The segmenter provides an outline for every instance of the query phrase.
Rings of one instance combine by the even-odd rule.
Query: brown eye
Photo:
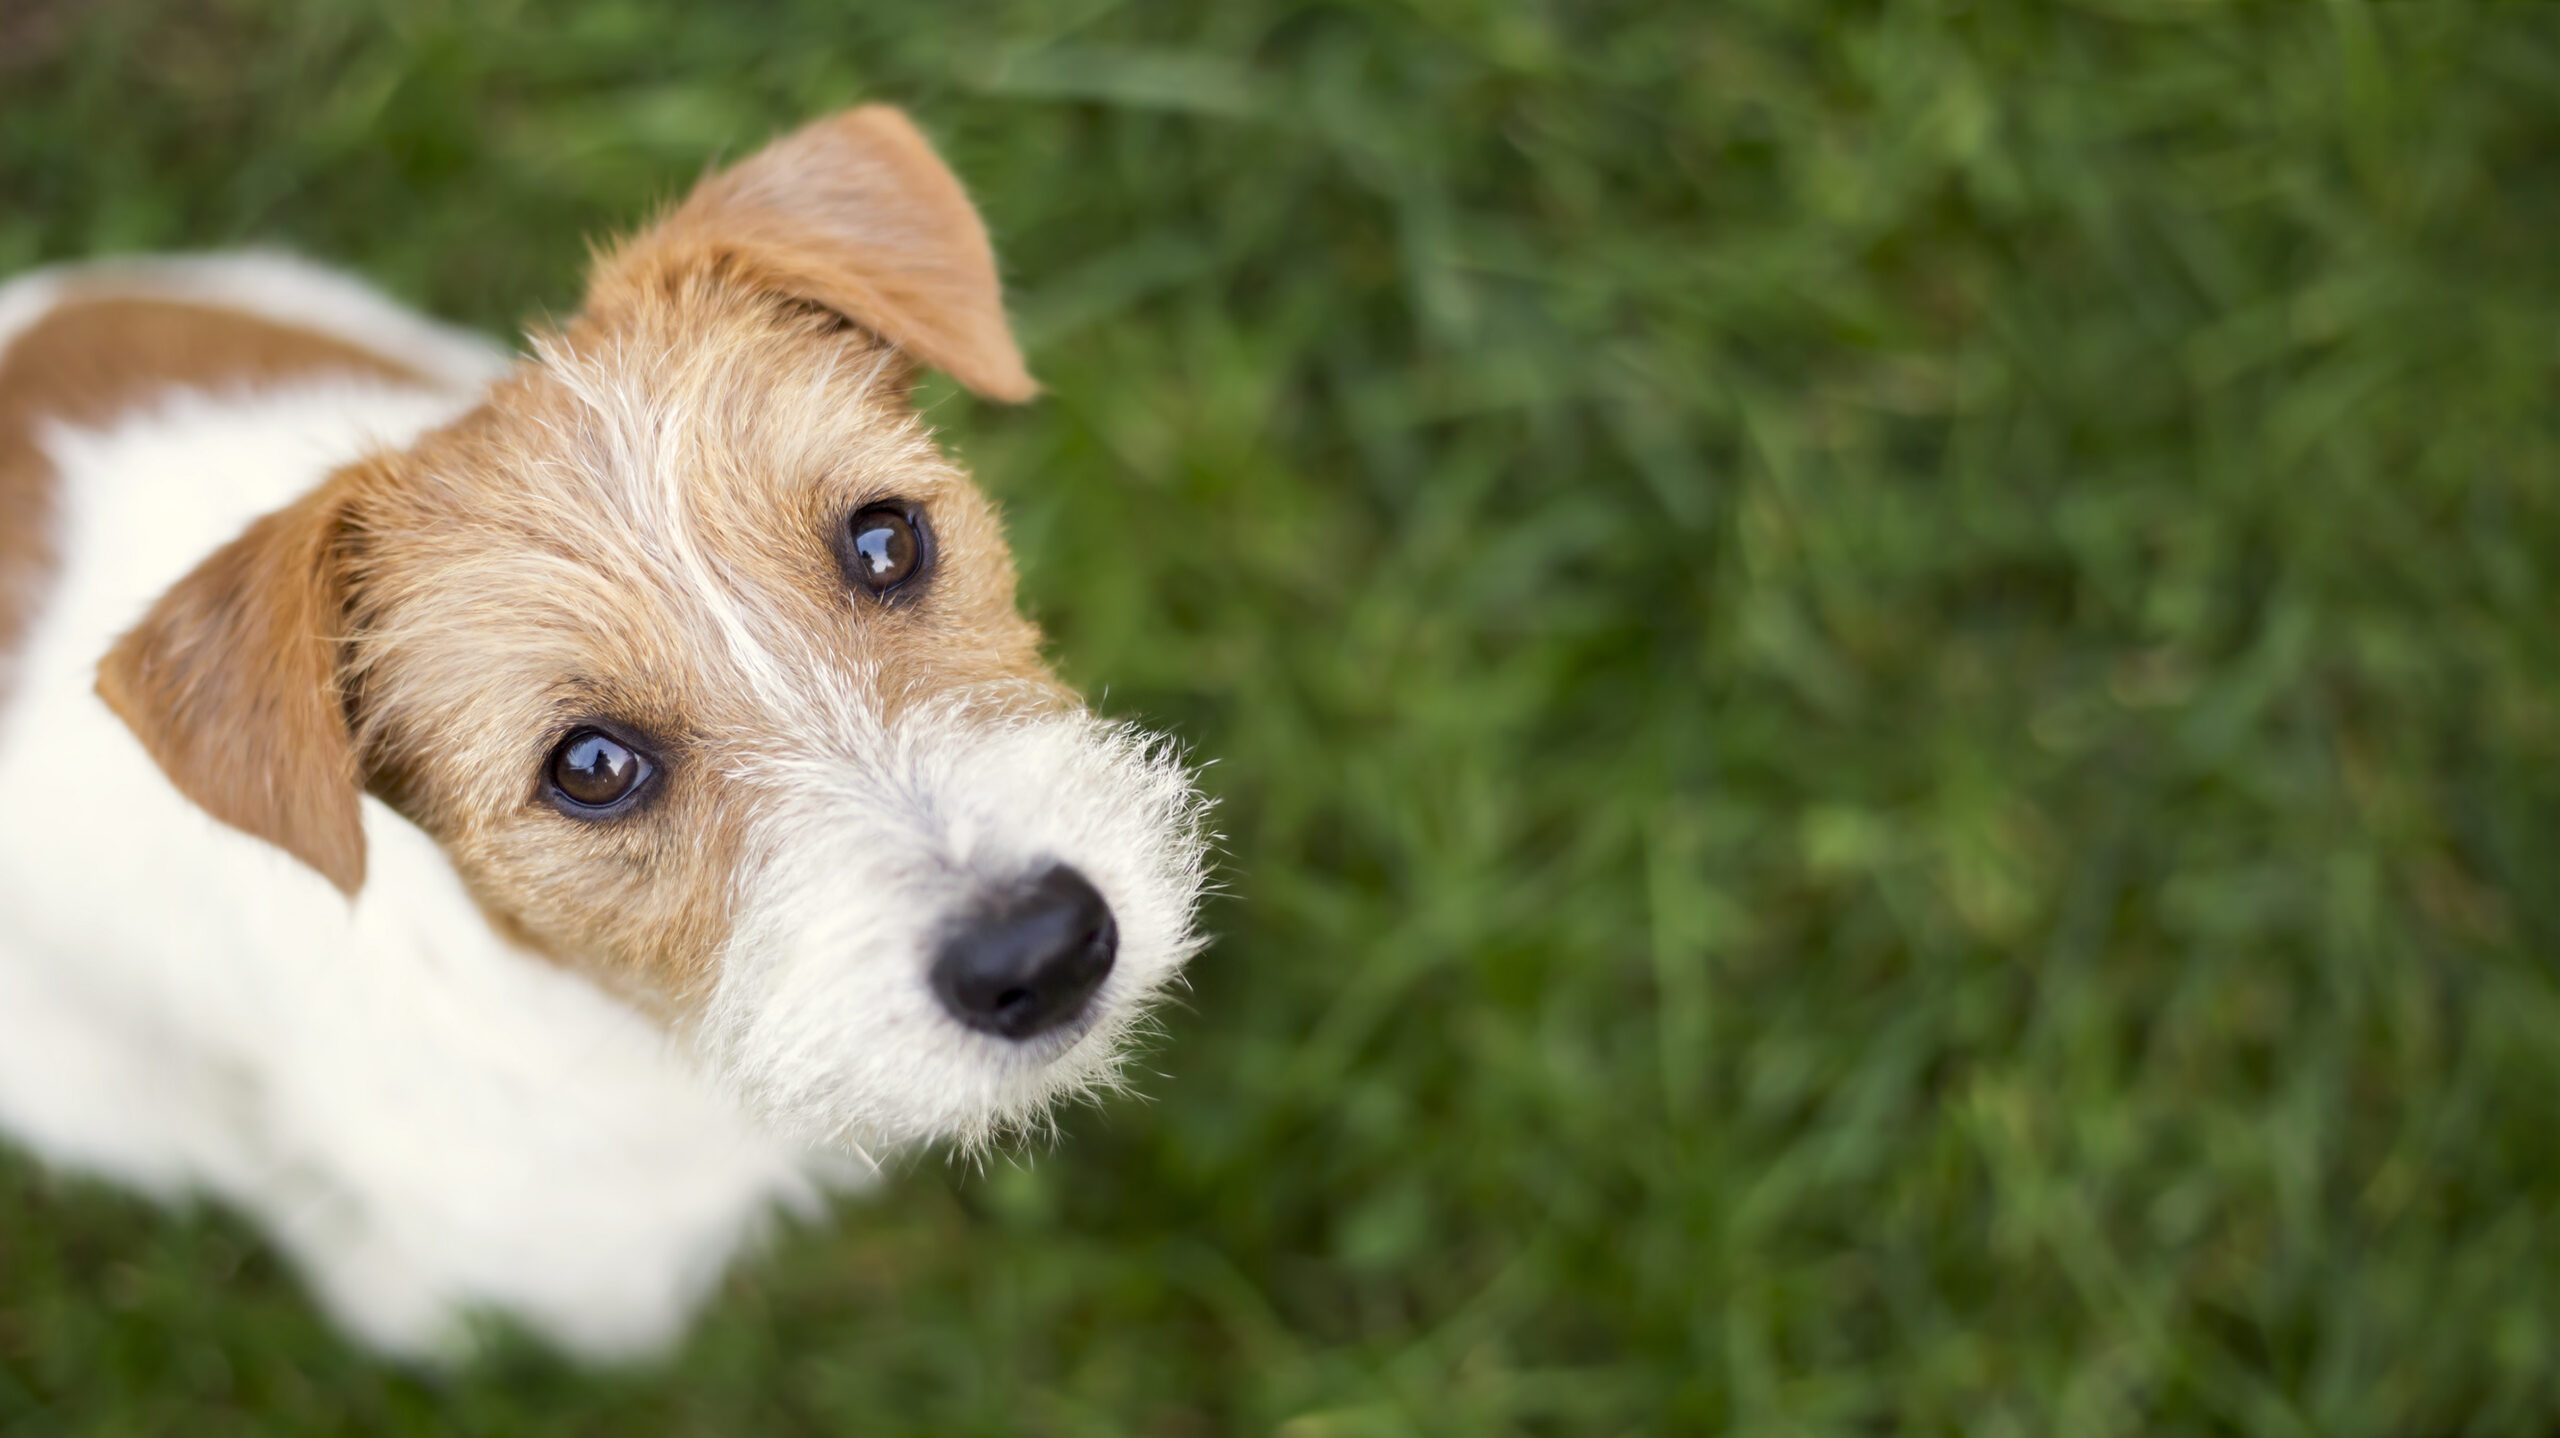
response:
[[[634,749],[600,730],[585,727],[570,734],[554,752],[547,769],[552,790],[572,809],[606,811],[633,795],[654,770],[649,761]]]
[[[848,523],[845,566],[854,582],[874,595],[885,595],[910,580],[925,564],[927,540],[919,519],[902,503],[874,505],[856,513]]]

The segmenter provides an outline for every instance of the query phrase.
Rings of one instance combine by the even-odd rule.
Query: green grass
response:
[[[340,1345],[245,1224],[0,1166],[0,1433],[1284,1434],[1947,1433],[2550,1434],[2560,1423],[2560,36],[2560,12],[2493,4],[1945,3],[909,3],[425,0],[377,17],[325,0],[0,5],[0,267],[113,251],[281,241],[496,331],[573,303],[585,244],[791,122],[861,98],[911,106],[985,205],[1044,401],[1004,412],[931,388],[936,422],[1009,509],[1032,605],[1070,676],[1213,756],[1231,899],[1135,1101],[1073,1115],[1061,1145],[979,1173],[931,1159],[734,1275],[689,1348],[647,1372],[581,1374],[519,1343],[450,1378],[387,1369]]]

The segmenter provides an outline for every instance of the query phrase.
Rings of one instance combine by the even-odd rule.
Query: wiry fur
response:
[[[845,1139],[901,1145],[937,1136],[976,1145],[1039,1116],[1054,1099],[1111,1084],[1125,1031],[1198,944],[1190,925],[1204,854],[1197,796],[1169,745],[1142,732],[1071,713],[1029,713],[990,695],[945,697],[885,723],[861,705],[846,705],[812,746],[753,759],[740,777],[767,796],[749,842],[742,910],[702,1022],[704,1040],[745,1099],[784,1130],[816,1143]],[[928,994],[894,979],[981,895],[1015,885],[1060,859],[1072,860],[1110,903],[1120,929],[1119,959],[1083,1024],[1018,1043],[954,1027]]]
[[[976,1145],[1114,1080],[1126,1035],[1192,951],[1204,847],[1199,796],[1168,743],[1088,714],[1042,662],[992,506],[934,446],[905,398],[917,357],[995,395],[1027,396],[975,215],[904,119],[872,109],[819,124],[739,167],[603,261],[585,310],[502,374],[458,339],[340,280],[263,259],[54,274],[0,290],[0,349],[73,290],[149,283],[373,345],[406,380],[320,374],[122,400],[108,423],[48,424],[37,441],[60,486],[61,555],[0,741],[0,1122],[44,1154],[166,1191],[202,1186],[257,1211],[356,1332],[396,1350],[438,1351],[468,1307],[500,1306],[582,1353],[628,1353],[662,1344],[771,1204],[802,1204],[882,1151],[939,1139]],[[926,977],[941,940],[982,905],[1060,862],[1086,876],[1117,921],[1117,964],[1078,1021],[1017,1043],[976,1032],[941,1010]],[[647,801],[611,822],[575,818],[544,797],[544,761],[566,733],[596,723],[642,739],[663,766]],[[894,604],[854,590],[831,547],[850,513],[893,497],[929,516],[934,567]]]

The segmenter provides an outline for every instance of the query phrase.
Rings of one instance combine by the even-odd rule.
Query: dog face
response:
[[[870,1144],[982,1136],[1110,1076],[1121,1036],[1190,952],[1202,853],[1196,791],[1165,743],[1089,715],[1043,664],[992,506],[929,440],[906,398],[911,367],[928,363],[999,399],[1032,392],[1004,324],[983,232],[955,183],[904,119],[875,107],[820,123],[704,184],[680,209],[601,260],[584,309],[462,419],[403,453],[372,457],[255,527],[172,590],[102,666],[100,688],[182,788],[220,818],[283,845],[353,893],[363,880],[357,789],[367,786],[436,837],[500,931],[631,996],[686,1035],[752,1106],[799,1137]]]

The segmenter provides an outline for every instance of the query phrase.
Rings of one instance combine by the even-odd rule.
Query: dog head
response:
[[[367,458],[253,527],[174,587],[102,663],[99,688],[183,791],[218,817],[296,854],[352,896],[364,881],[359,793],[369,789],[435,837],[502,933],[631,997],[685,1035],[750,1105],[797,1137],[871,1144],[981,1136],[1040,1114],[1056,1096],[1107,1081],[1127,1028],[1191,952],[1202,859],[1199,799],[1168,744],[1089,714],[1043,663],[992,505],[933,444],[907,398],[914,369],[937,366],[980,395],[1018,401],[1035,392],[1005,323],[988,241],[960,187],[902,115],[872,106],[808,127],[703,184],[667,217],[599,258],[584,305],[464,417],[403,452]]]

